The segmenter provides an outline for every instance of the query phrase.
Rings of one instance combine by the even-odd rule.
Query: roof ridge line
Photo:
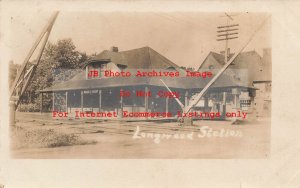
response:
[[[170,60],[166,57],[155,50],[149,47],[151,50],[157,54],[158,54],[159,57],[166,60],[166,62],[164,62],[171,66],[175,66],[175,68],[180,68],[180,66]]]

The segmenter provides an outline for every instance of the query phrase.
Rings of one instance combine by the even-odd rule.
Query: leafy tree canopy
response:
[[[44,50],[43,55],[39,64],[36,70],[31,82],[23,99],[27,101],[26,99],[30,98],[29,102],[30,101],[35,101],[38,96],[39,90],[49,87],[56,83],[68,80],[74,76],[75,74],[79,72],[88,58],[88,54],[87,56],[86,53],[79,52],[76,48],[71,39],[64,39],[56,41],[58,43],[53,43],[49,42],[46,46]],[[36,63],[33,60],[29,65]]]

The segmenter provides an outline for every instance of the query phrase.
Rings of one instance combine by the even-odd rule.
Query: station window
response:
[[[88,74],[87,72],[88,76],[88,79],[95,79],[99,78],[104,77],[105,72],[107,69],[107,64],[95,64],[93,65],[89,65],[87,68]]]
[[[99,77],[103,77],[104,75],[104,73],[107,69],[107,64],[102,64],[100,65],[98,71],[99,69]]]

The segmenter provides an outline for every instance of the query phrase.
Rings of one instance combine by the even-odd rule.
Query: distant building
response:
[[[254,99],[254,103],[257,111],[257,115],[260,116],[270,116],[271,114],[271,107],[272,79],[272,74],[271,53],[271,49],[264,49],[263,53],[262,64],[259,71],[253,81],[253,86],[259,90],[256,92],[256,96]]]
[[[242,92],[239,99],[241,109],[248,107],[252,107],[252,110],[255,110],[257,116],[269,116],[271,112],[271,88],[272,78],[271,55],[271,49],[263,49],[263,58],[255,51],[242,52],[238,55],[234,61],[223,74],[229,76],[236,81],[239,81],[246,85],[252,85],[256,90],[255,94],[248,93]],[[218,53],[210,52],[198,69],[198,71],[209,70],[213,71],[215,73],[219,71],[225,64],[224,59],[225,59],[224,52]],[[235,54],[229,52],[229,59]],[[227,100],[227,104],[231,102],[229,97]]]

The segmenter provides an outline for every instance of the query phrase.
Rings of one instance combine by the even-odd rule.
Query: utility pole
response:
[[[216,31],[218,32],[217,37],[218,37],[217,41],[225,41],[224,60],[224,65],[226,65],[228,61],[228,59],[230,55],[230,51],[228,50],[228,46],[229,40],[237,39],[238,37],[238,28],[239,24],[231,24],[230,21],[233,21],[233,16],[237,16],[235,15],[230,15],[225,12],[225,15],[220,17],[225,17],[226,19],[226,25],[220,26],[217,27],[218,30]],[[225,116],[226,110],[226,92],[223,92],[223,99],[222,112]],[[236,110],[238,110],[237,95],[236,93],[235,96],[235,100]],[[224,109],[225,113],[223,111]]]
[[[217,30],[218,34],[217,37],[220,37],[216,40],[219,41],[224,41],[225,39],[225,56],[224,63],[225,65],[228,61],[228,56],[231,54],[228,54],[228,41],[234,39],[238,38],[238,28],[239,24],[231,24],[230,26],[230,20],[233,21],[233,19],[232,17],[236,15],[230,15],[226,13],[225,12],[225,16],[221,16],[221,17],[225,17],[227,18],[226,25],[220,26],[217,27],[218,31]]]
[[[183,112],[188,113],[189,113],[192,108],[196,105],[205,94],[207,91],[212,85],[223,73],[228,67],[245,48],[252,40],[254,37],[258,32],[265,24],[266,22],[269,18],[269,15],[258,27],[250,36],[245,42],[239,49],[236,54],[233,55],[229,60],[218,72],[206,85],[201,91],[201,92],[196,95],[194,99],[189,101],[188,105],[185,106],[184,107],[182,103],[177,101],[180,106],[183,106],[182,109]],[[169,91],[171,91],[165,83],[160,79],[161,81]],[[189,122],[186,123],[187,124],[189,124]],[[226,38],[228,38],[227,36]],[[185,125],[185,121],[184,123]]]

